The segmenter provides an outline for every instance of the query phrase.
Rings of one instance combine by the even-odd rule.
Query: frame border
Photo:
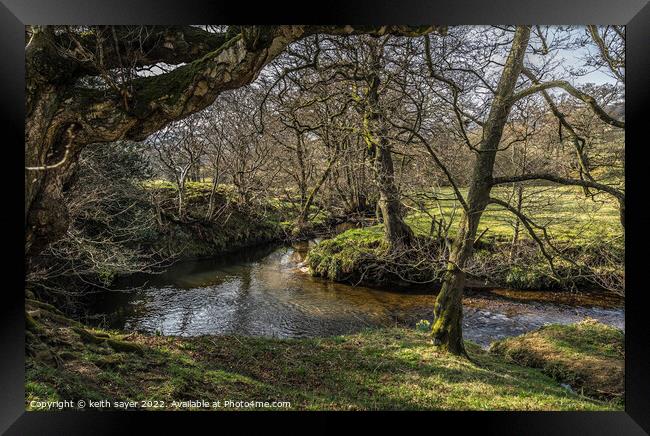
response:
[[[13,196],[12,218],[7,220],[6,228],[20,228],[20,217],[15,211],[25,201],[15,183],[25,177],[19,162],[24,165],[23,143],[25,71],[24,58],[24,24],[135,24],[226,23],[239,24],[262,23],[341,23],[367,24],[388,23],[488,24],[507,23],[580,24],[626,24],[626,176],[626,195],[633,212],[626,214],[626,287],[631,290],[626,296],[625,412],[414,412],[367,413],[377,426],[396,419],[409,424],[420,419],[439,430],[441,420],[457,430],[477,429],[483,432],[505,434],[645,434],[650,431],[650,379],[646,365],[650,358],[650,335],[643,311],[643,250],[650,242],[650,236],[644,231],[650,224],[650,218],[641,212],[645,194],[643,185],[649,148],[644,146],[642,109],[650,102],[647,79],[650,68],[649,41],[650,5],[647,0],[577,0],[570,3],[565,0],[494,0],[486,3],[479,0],[403,1],[398,4],[384,0],[328,1],[326,8],[311,12],[301,4],[257,4],[253,13],[251,5],[203,0],[111,0],[59,0],[55,3],[44,0],[2,0],[0,7],[0,45],[4,48],[0,71],[0,85],[3,97],[1,122],[7,150],[15,154],[3,171]],[[128,428],[137,420],[144,425],[162,428],[174,421],[196,422],[213,419],[214,415],[194,412],[176,414],[168,412],[24,412],[24,234],[10,230],[13,239],[5,265],[10,270],[11,286],[6,286],[0,321],[1,378],[0,401],[0,430],[9,434],[55,433],[76,434],[88,433],[109,434]],[[287,413],[290,419],[308,416],[326,425],[330,419],[357,417],[355,413],[324,413],[268,412],[264,416],[271,425],[279,424],[278,416]],[[256,412],[226,413],[218,416],[241,426],[256,421],[245,416]]]

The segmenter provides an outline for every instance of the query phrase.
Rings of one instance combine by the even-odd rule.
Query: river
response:
[[[188,336],[210,334],[229,334],[289,338],[315,337],[345,334],[368,328],[396,325],[414,325],[420,319],[430,320],[435,294],[423,291],[411,292],[403,290],[377,289],[331,282],[309,276],[303,264],[310,242],[260,247],[212,259],[178,263],[161,274],[134,281],[128,287],[139,286],[136,290],[113,290],[96,295],[90,308],[93,318],[103,326],[116,329],[141,331],[155,334]],[[464,302],[464,337],[486,347],[495,340],[529,331],[548,323],[570,323],[590,317],[624,330],[624,310],[621,304],[608,303],[587,294],[555,294],[491,289],[467,292]]]

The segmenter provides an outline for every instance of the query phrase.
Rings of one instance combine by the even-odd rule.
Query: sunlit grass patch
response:
[[[307,261],[312,272],[317,275],[334,280],[340,280],[347,276],[356,275],[362,267],[367,267],[371,258],[375,257],[380,259],[386,248],[383,235],[383,230],[381,226],[374,226],[369,228],[348,230],[332,238],[323,241],[310,250]]]
[[[526,187],[522,211],[537,224],[547,226],[551,237],[559,240],[586,243],[599,238],[616,238],[622,234],[617,203],[611,198],[600,194],[595,201],[585,197],[580,187],[554,186],[544,186],[540,187]],[[478,231],[480,235],[486,228],[485,239],[495,238],[508,240],[512,238],[516,217],[511,213],[496,205],[489,205],[482,216]],[[454,198],[452,188],[440,188],[438,194],[440,202],[430,201],[424,204],[429,213],[439,220],[442,216],[447,223],[452,222],[450,229],[452,238],[456,232],[458,221],[462,214],[460,205]],[[427,213],[414,211],[407,216],[406,221],[418,234],[429,234],[431,226],[431,218]],[[497,187],[492,190],[492,196],[507,201],[514,205],[511,188]],[[530,238],[522,226],[520,237]],[[467,194],[467,189],[460,189],[463,195]]]
[[[545,373],[559,381],[570,385],[573,389],[591,396],[622,402],[624,387],[624,335],[622,331],[592,320],[585,321],[570,325],[550,325],[518,337],[510,338],[494,343],[491,347],[491,352],[503,356],[512,361],[523,365],[541,369]]]

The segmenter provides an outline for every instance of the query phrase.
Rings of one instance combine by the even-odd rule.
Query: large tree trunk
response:
[[[401,210],[400,194],[394,181],[394,173],[392,157],[390,147],[384,144],[376,148],[375,165],[375,178],[380,195],[378,204],[382,217],[386,238],[389,244],[390,249],[394,250],[408,246],[411,242],[413,234],[410,228],[403,220]]]
[[[32,38],[26,48],[26,114],[25,137],[25,208],[24,212],[25,244],[25,252],[39,251],[46,246],[49,241],[58,239],[67,231],[69,217],[62,194],[64,184],[74,169],[75,156],[73,145],[79,126],[69,115],[59,111],[64,87],[61,83],[69,72],[70,66],[62,62],[57,62],[56,48],[51,44],[52,33],[49,28],[34,27]]]
[[[472,254],[474,240],[480,219],[480,214],[464,214],[458,234],[453,244],[441,291],[436,299],[434,307],[433,344],[455,354],[459,355],[465,353],[462,334],[462,299],[466,277],[464,269]]]
[[[387,124],[379,100],[380,78],[378,72],[381,67],[381,47],[371,44],[371,74],[369,78],[369,87],[367,97],[367,104],[364,122],[364,134],[367,144],[374,153],[374,169],[375,181],[380,195],[378,204],[381,214],[385,231],[385,236],[391,250],[396,250],[408,246],[411,242],[413,235],[411,228],[402,220],[400,194],[396,184],[391,148],[388,138]]]
[[[518,78],[523,68],[523,60],[531,30],[528,26],[519,26],[516,31],[510,52],[503,69],[483,132],[483,138],[479,145],[467,198],[467,208],[464,212],[460,227],[452,248],[442,287],[434,307],[434,322],[432,330],[432,340],[433,344],[454,354],[465,354],[462,333],[462,300],[466,275],[464,270],[472,254],[480,218],[489,201],[495,158],[502,135],[512,104],[511,98]]]

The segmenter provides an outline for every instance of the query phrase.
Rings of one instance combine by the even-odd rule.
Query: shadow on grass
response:
[[[54,325],[42,314],[42,330],[28,341],[33,350],[27,359],[26,400],[28,408],[31,400],[147,400],[167,402],[193,400],[222,401],[291,401],[291,409],[382,410],[418,409],[473,410],[602,410],[621,409],[618,405],[588,399],[566,391],[556,381],[537,370],[508,362],[505,358],[485,352],[469,342],[467,348],[475,364],[465,359],[438,352],[431,346],[427,334],[404,328],[375,329],[351,335],[312,339],[275,339],[229,336],[208,336],[188,338],[150,336],[131,334],[123,338],[140,346],[143,352],[117,352],[105,342],[89,343],[59,321]],[[119,336],[121,332],[96,332],[100,334]]]

